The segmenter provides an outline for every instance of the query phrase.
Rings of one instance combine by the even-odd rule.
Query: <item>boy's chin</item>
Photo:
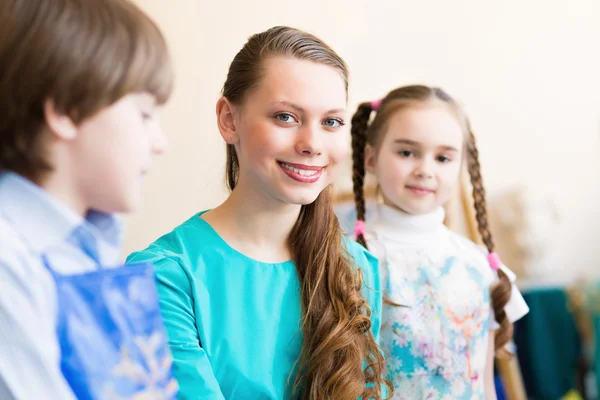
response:
[[[138,210],[140,203],[140,196],[125,197],[127,198],[113,199],[112,201],[104,203],[103,205],[94,210],[107,214],[127,214],[132,213]]]

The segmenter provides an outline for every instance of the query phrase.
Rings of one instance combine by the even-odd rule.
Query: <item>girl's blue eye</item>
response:
[[[295,118],[292,114],[286,113],[281,113],[279,114],[278,114],[274,117],[279,121],[287,124],[291,123],[293,123],[297,120]]]
[[[327,118],[323,123],[326,127],[331,128],[339,128],[345,125],[345,124],[341,119],[335,118]]]

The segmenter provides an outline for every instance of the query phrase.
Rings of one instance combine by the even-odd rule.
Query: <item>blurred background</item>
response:
[[[333,47],[348,63],[351,73],[349,111],[353,111],[359,102],[378,99],[397,86],[419,83],[443,87],[465,107],[478,141],[484,181],[488,193],[492,228],[502,258],[519,276],[519,284],[532,310],[516,327],[517,358],[503,375],[508,397],[518,399],[597,398],[596,366],[600,369],[600,353],[594,344],[600,328],[600,258],[595,250],[600,247],[600,0],[541,0],[490,2],[470,0],[439,1],[367,0],[271,0],[207,2],[198,0],[135,0],[165,32],[174,59],[176,75],[175,93],[160,116],[171,143],[168,153],[159,159],[145,186],[145,199],[139,212],[128,218],[125,254],[140,249],[198,211],[216,206],[225,198],[224,171],[225,147],[216,127],[215,107],[230,61],[250,35],[276,25],[289,25],[314,33]],[[468,184],[448,209],[454,227],[471,236]],[[345,196],[351,190],[350,161],[336,184],[341,219],[352,218]]]

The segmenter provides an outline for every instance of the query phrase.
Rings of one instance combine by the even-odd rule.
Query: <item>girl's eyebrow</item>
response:
[[[413,146],[418,147],[422,145],[418,142],[413,140],[407,139],[397,139],[392,143],[404,144]],[[458,152],[458,151],[459,150],[452,146],[443,145],[438,147],[444,150]]]
[[[280,104],[291,108],[295,110],[300,113],[304,113],[305,110],[302,107],[290,102],[286,101],[280,101],[282,102],[277,102],[274,104]],[[337,109],[333,109],[326,112],[326,114],[332,114],[341,113],[345,111],[345,109],[339,108]]]

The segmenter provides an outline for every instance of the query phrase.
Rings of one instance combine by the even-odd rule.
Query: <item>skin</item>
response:
[[[57,112],[51,101],[47,101],[44,108],[47,128],[44,133],[43,138],[49,161],[54,169],[41,179],[40,186],[83,216],[91,209],[106,213],[130,212],[136,209],[140,203],[143,178],[151,168],[153,156],[165,153],[167,146],[167,140],[156,118],[156,101],[153,95],[146,93],[131,93],[78,124],[67,115]]]
[[[328,66],[304,60],[277,57],[265,60],[263,77],[258,86],[248,93],[243,104],[232,104],[225,97],[218,100],[216,109],[218,125],[224,141],[235,146],[240,165],[239,182],[225,203],[202,216],[230,246],[249,257],[265,262],[283,262],[291,258],[287,244],[287,237],[297,219],[302,205],[312,203],[333,180],[348,152],[349,136],[345,125],[347,100],[344,81],[338,70]],[[290,165],[300,172],[289,171]]]

